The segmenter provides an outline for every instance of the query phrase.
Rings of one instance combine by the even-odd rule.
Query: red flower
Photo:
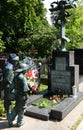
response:
[[[37,79],[39,74],[38,75],[38,71],[36,69],[32,68],[29,72],[27,72],[25,76],[28,78]]]
[[[31,70],[25,74],[27,78],[32,77],[32,70]]]

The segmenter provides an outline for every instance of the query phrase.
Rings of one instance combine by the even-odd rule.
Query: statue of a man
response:
[[[15,77],[14,78],[14,84],[16,96],[15,100],[16,102],[14,109],[13,109],[11,114],[10,115],[11,120],[9,121],[9,125],[10,123],[12,127],[13,126],[13,122],[16,116],[17,116],[17,126],[19,127],[23,125],[24,123],[24,118],[23,120],[24,112],[25,108],[27,99],[28,99],[28,93],[29,89],[28,86],[28,82],[25,76],[25,72],[26,73],[28,68],[27,64],[23,63],[21,63],[19,68],[15,71],[16,73]]]
[[[10,54],[8,59],[4,65],[3,68],[3,83],[4,97],[4,104],[5,110],[7,114],[7,119],[10,120],[9,115],[9,114],[11,111],[11,103],[12,99],[9,98],[9,96],[13,86],[12,87],[12,83],[14,78],[14,72],[15,66],[17,66],[19,59],[19,58],[16,54],[12,53],[13,54]]]

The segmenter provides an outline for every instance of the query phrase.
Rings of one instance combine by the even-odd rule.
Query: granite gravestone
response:
[[[53,51],[52,60],[52,66],[50,67],[49,76],[48,76],[49,78],[48,83],[49,81],[48,86],[48,90],[53,93],[57,94],[58,92],[58,94],[63,93],[68,95],[72,95],[73,94],[72,87],[75,86],[76,86],[77,91],[79,91],[79,86],[78,88],[79,80],[79,65],[75,65],[74,62],[74,51],[65,52],[61,52]]]

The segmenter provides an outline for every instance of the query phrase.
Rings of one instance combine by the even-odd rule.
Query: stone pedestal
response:
[[[65,93],[66,94],[70,95],[74,94],[72,92],[72,86],[76,85],[75,86],[77,87],[77,91],[79,91],[79,86],[78,88],[79,80],[79,65],[75,65],[74,62],[74,51],[62,52],[57,51],[53,51],[52,58],[52,63],[49,69],[48,80],[48,90],[51,92],[56,94],[56,93],[60,92],[60,91]]]
[[[77,105],[80,103],[81,100],[82,102],[83,98],[83,92],[78,92],[77,94],[77,98],[75,98],[72,96],[69,97],[64,100],[59,104],[55,107],[52,108],[51,113],[50,112],[51,118],[53,118],[59,120],[61,120],[65,118],[66,115],[67,117],[67,114],[73,110],[76,106]]]

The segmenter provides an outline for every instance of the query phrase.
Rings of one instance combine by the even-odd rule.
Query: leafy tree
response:
[[[46,19],[46,9],[44,8],[44,4],[39,0],[2,0],[0,2],[1,7],[0,10],[1,17],[0,24],[0,29],[3,33],[3,35],[2,39],[5,43],[6,50],[4,51],[9,52],[15,52],[20,54],[25,53],[26,55],[26,53],[30,54],[30,49],[34,44],[35,50],[37,50],[36,55],[32,53],[31,55],[35,55],[37,57],[42,57],[47,56],[51,54],[53,45],[56,40],[56,29],[52,26],[49,25]]]
[[[83,10],[83,5],[78,4],[78,7],[75,9],[70,11],[71,15],[72,14],[68,20],[67,25],[66,29],[67,27],[67,36],[68,34],[70,38],[70,42],[67,46],[68,49],[74,49],[82,47],[81,46],[81,42],[83,45],[83,12],[82,14]]]
[[[20,47],[18,43],[19,39],[22,38],[30,38],[42,25],[47,23],[46,19],[45,18],[45,11],[43,3],[39,0],[33,0],[35,1],[29,0],[1,0],[0,3],[0,12],[1,16],[0,23],[0,29],[3,33],[3,40],[5,41],[6,51],[15,51],[17,52]]]
[[[46,57],[50,55],[51,55],[53,48],[55,44],[54,41],[56,41],[56,29],[52,26],[47,25],[45,26],[44,26],[32,35],[30,36],[32,37],[26,38],[20,38],[18,42],[19,46],[21,45],[20,49],[19,47],[19,53],[21,49],[21,54],[23,51],[23,53],[25,52],[26,55],[26,52],[32,56],[41,57],[45,57],[46,55]],[[31,53],[32,49],[32,45],[34,45],[34,52]],[[24,48],[24,51],[23,50]]]

